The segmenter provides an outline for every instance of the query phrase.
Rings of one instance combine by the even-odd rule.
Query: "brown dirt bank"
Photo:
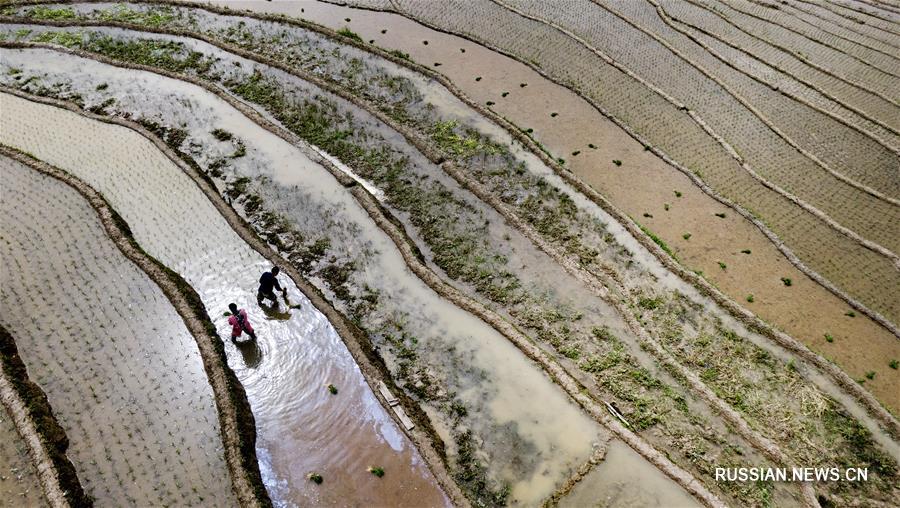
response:
[[[132,237],[127,224],[108,204],[102,196],[78,178],[11,148],[0,146],[0,153],[27,165],[35,170],[64,182],[81,194],[98,214],[106,232],[123,254],[145,272],[156,283],[171,302],[196,340],[209,379],[215,395],[226,459],[231,474],[234,493],[242,506],[271,506],[261,479],[255,449],[255,423],[243,389],[227,363],[221,341],[199,298],[190,286],[176,274],[145,253]]]
[[[29,379],[27,370],[19,355],[14,338],[6,329],[0,326],[0,398],[15,422],[16,428],[27,444],[41,484],[48,501],[52,506],[62,507],[69,506],[75,507],[92,506],[92,500],[86,496],[77,477],[75,469],[65,453],[69,443],[66,433],[56,420],[47,398],[41,388]]]
[[[381,47],[398,48],[417,62],[441,62],[440,72],[452,82],[450,89],[480,105],[492,99],[492,110],[522,128],[534,128],[534,137],[555,154],[569,154],[580,150],[579,156],[567,157],[567,165],[578,179],[610,200],[611,204],[630,217],[641,217],[645,212],[654,216],[640,222],[671,246],[686,269],[702,271],[709,282],[731,298],[730,308],[752,294],[755,302],[744,305],[761,319],[788,333],[816,352],[838,363],[853,379],[862,379],[865,373],[877,369],[876,379],[866,381],[865,387],[894,412],[900,411],[900,394],[894,389],[900,381],[900,372],[887,368],[887,361],[900,355],[900,344],[890,331],[857,310],[855,318],[846,315],[853,307],[797,268],[751,221],[732,212],[659,157],[576,94],[553,83],[524,64],[459,37],[432,30],[398,15],[359,10],[327,5],[304,5],[304,17],[335,28],[345,25]],[[253,7],[284,10],[284,5],[253,2]],[[369,44],[355,44],[345,38],[341,41],[383,55]],[[632,227],[632,233],[647,244],[649,239]],[[726,262],[729,270],[720,270],[718,261]],[[792,285],[786,288],[781,278],[791,279]],[[251,5],[228,2],[234,8]],[[613,159],[624,161],[622,166],[613,165]],[[510,91],[508,98],[500,98],[502,91]],[[290,14],[301,15],[295,5]],[[835,339],[831,343],[825,339],[826,333]],[[392,57],[396,61],[410,66],[409,62]],[[681,237],[690,232],[689,241]],[[725,219],[714,214],[725,213]]]

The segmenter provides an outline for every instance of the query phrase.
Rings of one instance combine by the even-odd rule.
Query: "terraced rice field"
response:
[[[3,158],[4,198],[3,251],[3,326],[13,331],[21,354],[33,380],[44,389],[71,441],[69,454],[88,494],[100,502],[126,501],[137,504],[140,499],[154,504],[199,503],[229,504],[230,493],[212,396],[193,340],[161,292],[139,270],[128,262],[108,239],[93,211],[75,191],[12,160]],[[28,280],[10,275],[30,273]]]
[[[397,505],[812,506],[892,503],[898,492],[900,344],[896,334],[898,154],[892,20],[836,3],[650,0],[643,2],[477,0],[462,2],[359,2],[366,10],[320,3],[224,2],[247,13],[191,4],[99,3],[7,7],[2,11],[0,83],[1,143],[23,153],[15,157],[80,184],[95,208],[111,207],[122,219],[107,219],[145,252],[144,271],[159,284],[155,261],[172,270],[158,304],[188,325],[203,358],[218,408],[196,425],[229,461],[213,490],[227,503],[293,505]],[[732,482],[716,479],[717,467],[866,467],[870,476],[865,482]],[[253,302],[257,274],[279,263],[288,296],[274,309]],[[88,493],[104,475],[85,467],[74,441],[85,439],[66,408],[55,413],[74,444],[68,452]],[[260,338],[244,344],[228,341],[227,303],[246,308]],[[38,209],[68,209],[26,193],[6,203],[30,202],[9,214],[20,239]],[[146,482],[134,480],[132,492],[107,492],[108,499],[158,505]],[[19,162],[7,161],[25,175],[53,182],[92,216],[79,194]],[[59,375],[30,372],[57,408]],[[230,417],[225,398],[250,410]],[[200,370],[190,388],[210,386]],[[237,375],[227,391],[218,372]],[[113,246],[97,223],[97,243]],[[822,33],[808,18],[830,19]],[[61,352],[45,348],[43,356],[57,362]],[[32,343],[16,338],[25,359]],[[198,477],[181,485],[211,487]],[[123,461],[138,461],[122,446]]]

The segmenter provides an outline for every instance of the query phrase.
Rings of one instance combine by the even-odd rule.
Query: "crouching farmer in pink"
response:
[[[235,340],[241,337],[242,333],[246,332],[251,339],[255,340],[256,336],[247,316],[246,310],[242,309],[238,310],[236,303],[230,303],[229,308],[232,315],[229,317],[228,322],[232,327],[232,332],[231,339]]]

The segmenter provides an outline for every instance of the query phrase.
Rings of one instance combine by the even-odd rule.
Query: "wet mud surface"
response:
[[[107,237],[93,211],[74,190],[9,159],[2,159],[4,191],[3,250],[3,326],[15,331],[18,347],[33,380],[43,388],[71,442],[68,452],[86,492],[100,502],[146,503],[233,504],[228,474],[224,462],[213,398],[192,337],[158,288],[136,267],[127,261]],[[27,278],[11,277],[12,273],[31,275]]]

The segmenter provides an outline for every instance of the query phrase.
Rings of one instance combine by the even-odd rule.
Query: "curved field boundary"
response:
[[[839,180],[865,193],[896,206],[900,206],[900,200],[885,195],[878,191],[858,182],[835,170],[819,159],[816,155],[801,147],[778,127],[767,117],[736,91],[719,79],[710,71],[684,54],[663,38],[631,21],[628,17],[603,4],[598,0],[590,0],[597,6],[611,13],[639,31],[650,37],[688,64],[713,81],[753,114],[768,128],[792,147],[821,168]],[[716,54],[706,45],[700,44],[703,48],[728,65],[727,61]],[[656,0],[648,0],[656,9],[659,14],[661,6]],[[890,148],[882,144],[882,145],[900,158],[900,150]],[[730,67],[737,69],[732,63]]]
[[[666,253],[629,217],[618,209],[604,197],[550,157],[529,137],[516,126],[498,114],[472,100],[445,76],[419,64],[395,56],[382,49],[343,37],[327,28],[307,21],[280,15],[248,13],[194,3],[174,2],[170,0],[136,0],[143,3],[163,3],[169,5],[186,5],[226,15],[242,15],[287,23],[313,30],[387,59],[435,79],[463,101],[505,129],[558,174],[624,225],[634,237],[638,240],[664,264],[677,263]],[[468,34],[458,34],[413,17],[398,10],[383,11],[399,15],[438,32],[462,38],[519,62],[553,83],[568,89],[590,104],[594,109],[668,164],[682,172],[702,191],[723,205],[732,209],[757,227],[797,269],[855,309],[869,317],[900,339],[900,328],[881,314],[870,309],[803,263],[783,241],[763,223],[744,208],[721,195],[707,185],[688,169],[670,157],[661,149],[653,145],[596,101],[579,90],[571,88],[539,67],[510,52]],[[780,334],[786,336],[783,332],[778,331],[726,296],[704,279],[679,265],[675,273],[717,301],[737,318],[748,323],[755,321],[753,329],[768,336]],[[342,2],[322,0],[337,5],[348,5]],[[790,337],[802,350],[807,348]],[[363,10],[380,10],[351,6]]]
[[[878,53],[893,59],[898,59],[896,55],[885,51],[860,40],[851,39],[847,36],[826,29],[822,26],[817,26],[797,14],[796,11],[812,16],[865,38],[865,35],[853,31],[848,28],[838,25],[824,18],[819,17],[794,5],[788,4],[782,4],[792,9],[791,11],[785,10],[783,12],[806,25],[852,44],[863,47],[867,49]],[[883,44],[900,49],[888,42],[883,42]]]
[[[62,181],[77,191],[97,213],[107,234],[125,256],[142,270],[158,285],[177,311],[196,340],[206,372],[215,395],[226,459],[232,479],[232,487],[241,506],[271,506],[260,475],[255,450],[256,433],[254,419],[243,388],[228,365],[221,341],[199,298],[190,286],[175,273],[144,252],[134,239],[128,226],[99,193],[76,177],[12,148],[0,145],[0,153],[18,161],[39,172]],[[32,101],[37,98],[0,86],[0,90]],[[65,107],[57,101],[40,98],[38,102]]]
[[[628,228],[629,232],[665,264],[669,257],[629,218],[596,192],[551,158],[516,126],[491,110],[472,100],[445,76],[420,64],[396,56],[381,48],[354,40],[316,23],[284,15],[247,12],[194,2],[182,2],[175,0],[134,0],[139,3],[195,8],[223,15],[252,17],[256,19],[285,23],[318,33],[386,59],[436,80],[465,103],[507,130],[557,173],[567,179],[578,182],[575,186]],[[864,314],[899,338],[900,328],[878,312],[870,309],[809,267],[767,226],[744,208],[719,194],[688,169],[667,155],[664,151],[650,143],[620,119],[612,114],[596,101],[579,90],[571,88],[536,65],[520,58],[516,55],[470,35],[457,34],[412,17],[395,8],[392,12],[436,31],[462,38],[520,62],[550,81],[571,91],[593,106],[593,108],[667,163],[684,174],[705,193],[720,203],[732,209],[756,226],[796,268],[856,310]],[[779,334],[784,335],[723,294],[702,278],[682,267],[677,273],[686,281],[693,284],[709,295],[718,294],[731,303],[722,305],[739,319],[743,320],[750,316],[759,323],[754,326],[761,330],[773,330],[764,335]],[[10,5],[34,5],[56,3],[52,0],[13,0]],[[152,28],[110,23],[107,25],[153,32]],[[86,0],[79,3],[100,3],[104,0]],[[322,0],[339,5],[348,5],[341,1]],[[366,7],[356,7],[363,10],[385,10]],[[589,194],[581,189],[591,189]]]
[[[694,0],[684,0],[690,4],[707,11],[715,15],[744,34],[761,41],[787,54],[809,66],[833,78],[878,97],[897,107],[900,107],[900,102],[887,96],[864,85],[838,75],[832,71],[811,61],[803,55],[771,40],[767,38],[753,34],[734,23],[726,16],[714,9],[710,8],[701,2]]]
[[[816,111],[829,117],[847,127],[856,131],[874,141],[900,158],[900,148],[891,145],[876,135],[861,128],[840,115],[822,108],[797,95],[778,88],[755,75],[743,70],[686,29],[678,26],[680,24],[685,24],[671,16],[657,0],[646,0],[654,6],[662,21],[669,27],[685,36],[724,64],[765,86],[776,89],[784,95]],[[704,32],[707,36],[711,37],[761,63],[773,69],[788,78],[800,82],[836,103],[841,107],[850,108],[842,104],[835,98],[796,77],[791,75],[769,63],[763,61],[733,45],[709,33]],[[861,184],[854,182],[839,172],[831,170],[834,176],[871,194],[873,190]],[[883,196],[878,193],[881,198],[896,205],[900,205],[900,199]],[[870,118],[865,119],[885,128],[890,128],[881,124]],[[862,115],[861,113],[850,109],[855,113]]]
[[[92,506],[93,502],[84,492],[73,465],[65,453],[69,444],[67,435],[56,419],[46,395],[40,387],[29,379],[27,370],[19,355],[14,338],[4,327],[0,326],[0,399],[10,414],[18,432],[26,443],[40,483],[48,502],[55,508]],[[0,155],[13,156],[0,144]]]
[[[467,296],[445,281],[426,266],[418,250],[400,224],[369,192],[327,161],[319,162],[345,186],[377,225],[389,236],[400,252],[407,266],[419,278],[442,297],[485,322],[509,340],[529,358],[539,364],[550,377],[596,421],[609,429],[632,448],[706,505],[711,507],[725,505],[698,480],[670,460],[642,438],[615,419],[611,418],[605,407],[584,393],[582,385],[540,347],[500,315]],[[118,67],[151,72],[197,85],[218,96],[262,127],[292,144],[301,147],[305,144],[291,133],[267,120],[254,109],[218,88],[203,81],[147,66],[121,63],[87,52],[47,44],[29,43],[2,43],[0,47],[40,47],[91,59]],[[37,98],[16,91],[18,96],[31,100],[57,105],[92,118],[132,128],[155,143],[207,192],[205,180],[195,168],[191,168],[162,141],[132,122],[85,113],[76,105],[62,101]],[[228,208],[237,220],[242,221],[228,206],[213,187],[209,185],[208,192],[215,195],[215,204]],[[279,265],[284,267],[292,277],[299,274],[288,261],[284,260]],[[363,333],[359,330],[359,338],[367,341]],[[322,298],[323,304],[331,308]]]
[[[25,99],[65,109],[94,120],[117,125],[133,130],[150,141],[187,175],[193,180],[228,223],[248,245],[274,264],[280,266],[292,279],[311,302],[333,325],[353,356],[374,394],[385,407],[390,407],[378,391],[378,381],[383,381],[400,398],[405,410],[419,426],[427,430],[415,430],[409,434],[447,494],[457,506],[468,506],[467,501],[443,467],[444,451],[443,443],[431,426],[427,417],[414,401],[394,384],[382,360],[373,349],[365,333],[353,324],[330,304],[316,287],[306,281],[287,259],[283,258],[252,232],[252,228],[227,204],[215,188],[198,169],[184,161],[162,140],[139,124],[124,119],[93,114],[82,109],[74,103],[36,96],[0,86],[0,92],[9,93]],[[173,79],[190,81],[184,77],[147,67],[127,65],[112,61],[106,61],[90,53],[74,51],[50,45],[42,45],[46,49],[69,53],[120,67],[157,73]],[[214,87],[191,81],[226,100],[244,114],[262,119],[256,112]],[[357,183],[336,168],[331,168],[344,186],[354,188]],[[77,179],[67,173],[57,170],[68,178]],[[402,426],[393,411],[388,412]],[[258,469],[254,450],[254,467]],[[219,342],[224,361],[224,350]],[[253,433],[255,442],[255,427]]]
[[[875,118],[854,106],[844,103],[838,98],[819,86],[801,77],[794,75],[772,62],[765,61],[734,43],[686,20],[681,19],[665,10],[664,6],[660,5],[656,8],[663,13],[662,19],[669,25],[669,21],[684,25],[713,39],[773,69],[789,79],[795,80],[842,107],[847,109],[864,119],[888,131],[896,136],[900,136],[900,131],[882,121]],[[886,141],[854,125],[841,116],[819,108],[799,97],[784,90],[778,90],[783,94],[787,95],[804,104],[823,113],[848,126],[868,135],[875,141],[896,153],[900,152],[900,148],[896,146],[889,146]],[[684,34],[716,56],[718,55],[704,43],[700,42],[697,37],[686,30],[670,25],[674,29]],[[752,78],[768,86],[772,85],[753,76],[745,73]],[[728,65],[732,65],[726,58],[725,61]]]
[[[891,12],[896,14],[900,14],[900,8],[888,3],[882,2],[878,0],[858,0],[868,5],[887,12]]]
[[[726,5],[731,9],[742,14],[766,23],[772,24],[797,35],[814,43],[819,44],[840,53],[869,67],[879,72],[896,78],[900,76],[889,69],[880,68],[879,66],[852,54],[848,53],[844,50],[824,41],[817,40],[802,32],[781,23],[774,19],[770,19],[748,11],[738,7],[726,0],[717,0],[722,4]],[[897,58],[893,55],[887,55],[893,58]],[[766,7],[766,5],[760,4],[761,6]]]
[[[871,12],[849,6],[843,3],[835,1],[829,1],[819,4],[805,0],[798,0],[807,3],[812,4],[830,11],[842,17],[855,21],[861,19],[865,22],[864,18],[854,18],[849,14],[843,12],[839,9],[828,6],[831,5],[854,12],[862,16],[868,16],[882,22],[893,25],[897,24],[894,20],[888,19]],[[900,31],[896,31],[879,25],[864,23],[884,32],[893,34],[900,35]]]
[[[579,43],[599,57],[608,64],[613,66],[685,113],[712,138],[755,180],[817,218],[828,226],[866,248],[891,260],[895,268],[900,272],[900,256],[877,243],[861,236],[854,231],[837,222],[825,213],[757,173],[741,155],[698,114],[686,105],[646,80],[624,65],[613,59],[604,52],[568,29],[548,20],[527,13],[500,0],[488,0],[522,17],[553,28]],[[775,129],[776,134],[781,132]],[[730,93],[729,88],[724,89]]]
[[[505,118],[473,101],[444,76],[426,67],[394,56],[380,49],[334,35],[333,37],[432,77],[469,105],[502,127],[540,159],[568,184],[574,187],[618,221],[649,251],[666,267],[681,278],[696,287],[702,294],[711,298],[749,328],[803,358],[831,377],[836,383],[853,396],[897,439],[900,434],[900,422],[867,391],[836,365],[808,349],[805,345],[764,321],[723,293],[705,279],[685,268],[669,255],[641,230],[640,226],[598,192],[550,157],[533,140]],[[574,91],[602,114],[668,163],[688,175],[697,186],[719,202],[735,210],[764,233],[792,264],[808,276],[854,308],[864,313],[900,339],[900,330],[892,323],[854,299],[802,263],[767,227],[740,206],[732,203],[707,186],[687,169],[682,167],[659,149],[649,144],[638,134],[591,99],[578,92]],[[539,68],[503,50],[471,37],[455,34],[399,13],[411,20],[443,33],[460,37],[512,58],[530,67],[547,79],[564,86]],[[290,23],[328,35],[330,30],[308,22],[284,16],[247,14],[251,16]],[[220,13],[234,15],[234,11],[222,9]],[[215,9],[199,5],[211,11]]]
[[[826,21],[831,24],[863,37],[888,46],[899,48],[900,47],[886,40],[879,38],[872,34],[863,31],[858,28],[859,23],[842,24],[838,21],[851,21],[850,19],[834,14],[839,19],[835,19],[824,15],[812,8],[801,8],[799,3],[808,3],[810,2],[799,2],[791,5],[792,8],[808,14],[818,19]]]
[[[568,183],[584,194],[619,221],[649,250],[668,268],[699,289],[702,294],[709,296],[749,327],[810,362],[824,372],[828,373],[838,384],[863,404],[875,418],[889,429],[895,436],[900,435],[900,425],[893,416],[881,406],[873,396],[862,388],[845,373],[833,364],[825,360],[788,335],[775,329],[723,294],[704,279],[685,269],[663,251],[628,217],[616,208],[597,192],[582,182],[570,172],[560,166],[542,151],[532,140],[504,118],[472,101],[444,76],[420,65],[394,56],[381,49],[366,45],[341,36],[326,28],[306,21],[279,15],[254,14],[247,16],[292,24],[320,33],[363,50],[374,53],[393,62],[434,78],[465,102],[504,128],[539,157]],[[243,14],[232,10],[203,5],[168,1],[158,2],[146,1],[142,3],[160,3],[194,7],[225,15]],[[155,30],[124,24],[110,24],[110,26],[147,31]],[[742,215],[766,232],[765,226],[744,211]],[[899,337],[900,335],[890,322],[875,320]],[[825,279],[810,277],[834,292]],[[852,299],[837,295],[862,312]],[[724,204],[731,206],[726,200],[718,199],[710,188],[708,193]],[[783,244],[775,238],[773,242],[784,254]],[[648,147],[639,137],[620,124],[641,143]],[[600,112],[618,124],[615,119],[599,108]],[[40,46],[60,50],[56,46],[34,44]],[[675,164],[659,152],[660,156],[671,164]],[[788,258],[796,266],[799,260],[791,259],[792,254]],[[264,62],[268,65],[278,66],[278,62]],[[175,79],[192,80],[177,75]],[[341,173],[337,173],[337,178],[347,178]],[[87,53],[87,57],[104,61]],[[223,99],[233,101],[226,93]],[[109,62],[113,65],[124,66],[115,62]],[[683,169],[690,176],[694,176],[688,171]]]

